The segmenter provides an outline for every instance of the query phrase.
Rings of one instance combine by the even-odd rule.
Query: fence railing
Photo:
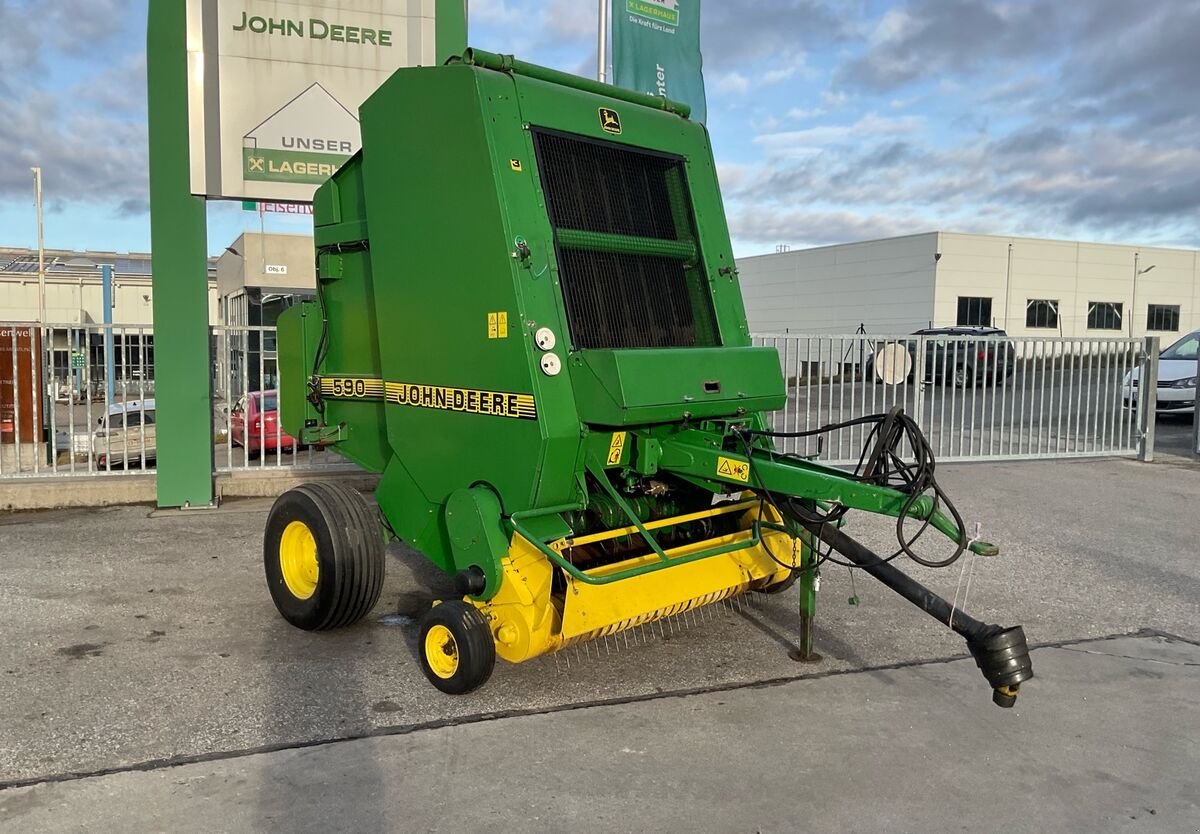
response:
[[[24,323],[0,323],[0,478],[59,474],[90,475],[127,472],[153,467],[155,443],[152,329],[148,327],[112,325],[41,325]]]
[[[1010,459],[1139,454],[1153,429],[1153,407],[1143,410],[1136,383],[1146,365],[1157,366],[1157,340],[938,336],[785,336],[756,336],[755,343],[777,348],[789,395],[784,408],[770,416],[774,431],[805,432],[900,406],[921,426],[938,460]],[[841,465],[856,463],[873,427],[864,423],[840,431],[779,440],[781,450]]]
[[[1137,454],[1149,459],[1153,445],[1153,399],[1148,410],[1138,391],[1155,383],[1158,340],[897,336],[756,336],[755,343],[777,347],[789,392],[785,407],[769,417],[775,431],[804,432],[902,406],[922,427],[940,461]],[[118,475],[154,470],[156,459],[153,334],[150,327],[114,325],[48,325],[0,323],[0,477]],[[213,456],[215,472],[305,467],[321,468],[350,466],[329,448],[300,446],[279,424],[277,407],[279,384],[274,327],[261,326],[215,326],[211,329]],[[781,440],[781,449],[840,465],[854,464],[869,438],[870,425],[855,425],[843,431]]]
[[[0,478],[127,475],[154,471],[157,459],[153,329],[149,326],[0,323]],[[275,327],[215,327],[211,330],[213,450],[215,472],[286,467],[346,467],[350,465],[327,449],[302,448],[278,425],[276,404],[278,378],[275,356]]]
[[[215,444],[214,465],[217,472],[288,467],[353,467],[344,459],[325,447],[303,446],[285,432],[278,420],[279,382],[275,328],[270,326],[212,326],[214,432]]]

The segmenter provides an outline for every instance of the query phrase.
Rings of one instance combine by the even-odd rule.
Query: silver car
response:
[[[1156,414],[1194,414],[1197,380],[1197,357],[1200,352],[1200,329],[1183,337],[1161,352],[1159,358],[1156,397]],[[1136,406],[1139,390],[1139,369],[1134,369],[1124,379],[1124,394],[1126,405]]]
[[[92,440],[92,450],[98,466],[104,468],[131,463],[151,462],[156,459],[155,399],[113,404],[109,406],[108,414],[100,418]]]

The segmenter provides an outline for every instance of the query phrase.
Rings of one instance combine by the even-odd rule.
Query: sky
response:
[[[736,254],[742,255],[939,230],[1200,248],[1200,0],[757,0],[750,2],[703,1],[701,29],[711,137]],[[37,240],[30,165],[43,167],[46,246],[54,248],[148,251],[149,241],[144,43],[147,0],[0,0],[0,245],[33,246]],[[594,78],[596,61],[596,3],[591,0],[470,0],[469,41],[474,45]],[[259,230],[261,218],[234,203],[209,203],[209,249],[216,254],[244,230]],[[308,219],[268,217],[267,231],[311,231]]]

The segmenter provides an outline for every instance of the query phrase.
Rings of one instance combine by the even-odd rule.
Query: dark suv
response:
[[[996,327],[974,326],[952,326],[922,329],[912,333],[913,337],[924,337],[925,352],[924,363],[924,378],[926,382],[952,382],[957,387],[970,387],[980,383],[992,384],[1012,374],[1015,362],[1015,350],[1005,331]],[[920,340],[914,338],[905,341],[912,360],[912,371],[907,379],[911,382],[919,365],[916,354]],[[865,360],[864,373],[878,382],[882,381],[874,374],[874,353]]]

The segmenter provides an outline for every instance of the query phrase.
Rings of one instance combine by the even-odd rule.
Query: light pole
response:
[[[1129,316],[1129,335],[1132,336],[1134,318],[1136,314],[1136,297],[1137,279],[1139,275],[1147,273],[1155,268],[1157,264],[1153,264],[1143,269],[1138,268],[1139,264],[1140,252],[1135,252],[1132,288],[1131,308]],[[1147,322],[1147,330],[1149,323]]]
[[[46,300],[43,225],[42,192],[42,173],[40,167],[32,167],[35,187],[35,199],[37,223],[38,269],[39,291],[39,323],[43,325],[46,323]]]
[[[598,5],[598,54],[597,81],[606,82],[606,65],[608,30],[609,0],[599,0]]]

